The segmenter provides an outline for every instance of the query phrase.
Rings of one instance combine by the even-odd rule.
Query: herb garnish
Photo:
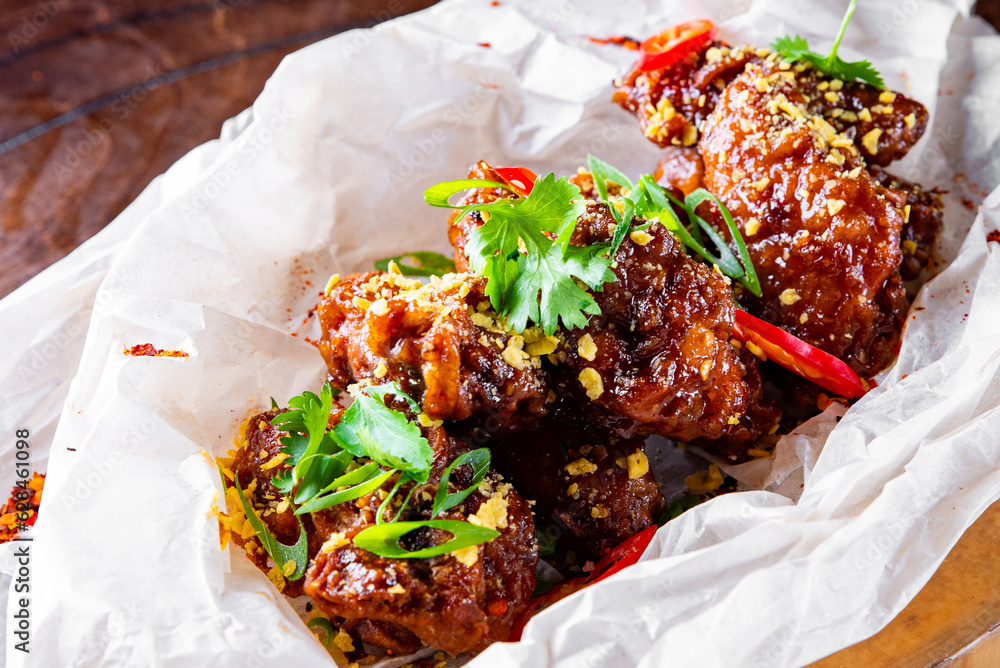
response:
[[[527,198],[506,199],[460,207],[451,204],[447,198],[467,188],[499,187],[514,192],[510,186],[502,183],[480,180],[461,180],[437,184],[425,191],[425,201],[433,206],[461,209],[459,218],[473,211],[479,211],[485,223],[470,234],[466,244],[466,252],[473,270],[488,279],[486,293],[494,307],[514,331],[524,331],[530,321],[541,325],[546,334],[553,335],[560,322],[569,329],[586,326],[588,314],[599,314],[600,310],[591,294],[577,284],[576,278],[591,289],[598,289],[606,282],[614,280],[606,245],[580,247],[569,244],[578,218],[585,212],[585,202],[578,189],[564,177],[558,179],[549,174],[538,179]]]
[[[834,77],[847,81],[858,79],[865,81],[879,88],[885,88],[884,83],[879,73],[868,60],[852,62],[845,61],[836,54],[856,6],[858,0],[851,0],[830,53],[825,57],[809,50],[807,39],[800,36],[786,36],[776,39],[771,45],[771,49],[779,53],[789,61],[806,60],[822,71]]]
[[[717,266],[726,276],[739,281],[756,296],[761,296],[761,287],[744,240],[729,211],[716,196],[703,188],[698,188],[681,200],[662,187],[649,175],[640,175],[637,186],[619,170],[593,156],[588,156],[588,166],[592,173],[599,196],[607,203],[616,223],[611,245],[612,257],[628,233],[644,229],[650,225],[632,226],[634,216],[650,221],[658,221],[679,238],[683,244],[707,261]],[[737,249],[739,259],[734,255],[720,234],[696,212],[698,206],[707,200],[712,200],[719,209]],[[683,211],[689,221],[690,229],[684,226],[676,215],[674,206]],[[621,195],[611,196],[607,189],[608,181],[621,187]],[[717,251],[713,253],[705,247],[703,233],[708,236]]]
[[[583,286],[596,290],[617,279],[610,268],[613,257],[629,233],[644,230],[658,220],[681,240],[684,245],[709,262],[718,266],[725,275],[744,284],[754,295],[761,296],[761,289],[743,238],[729,211],[716,196],[701,187],[681,201],[656,183],[650,175],[641,175],[637,186],[619,170],[591,155],[587,158],[600,199],[607,204],[616,225],[611,241],[577,247],[569,243],[579,217],[587,210],[579,189],[564,177],[557,179],[551,173],[537,179],[527,197],[515,197],[462,207],[451,204],[449,197],[469,188],[499,188],[517,194],[510,185],[496,181],[467,179],[439,183],[424,192],[425,201],[435,207],[459,209],[458,218],[477,210],[485,221],[468,236],[465,249],[474,272],[487,278],[486,295],[512,331],[523,332],[529,321],[541,325],[546,334],[552,335],[561,322],[568,329],[586,326],[587,316],[601,313],[592,295]],[[698,206],[709,198],[718,206],[739,254],[735,256],[717,230],[695,212]],[[679,221],[674,206],[686,214],[690,230]],[[612,196],[607,189],[608,182],[621,186],[620,194]],[[717,252],[707,249],[703,236],[709,237]]]
[[[263,546],[274,561],[276,566],[284,572],[285,565],[290,561],[296,565],[294,571],[285,577],[293,581],[299,579],[304,575],[308,558],[307,553],[308,541],[305,529],[299,519],[300,530],[299,537],[294,545],[289,546],[279,542],[270,530],[259,518],[245,496],[240,486],[238,477],[234,477],[233,484],[236,490],[246,517],[255,531]],[[220,472],[225,482],[225,475],[220,468]]]
[[[459,504],[479,486],[489,469],[490,454],[486,447],[464,453],[455,459],[444,472],[436,490],[430,521],[396,522],[409,502],[409,494],[390,520],[384,522],[384,514],[397,490],[406,483],[418,484],[428,482],[434,452],[418,427],[401,411],[391,408],[387,396],[403,402],[416,414],[420,406],[394,382],[385,385],[348,388],[354,400],[333,429],[329,425],[334,393],[329,383],[325,384],[318,395],[308,391],[289,400],[289,409],[273,418],[271,423],[289,433],[281,439],[289,470],[272,478],[272,485],[287,495],[296,515],[314,512],[362,497],[380,488],[394,476],[398,477],[391,492],[378,510],[377,524],[355,535],[355,545],[383,556],[397,558],[416,558],[434,556],[491,540],[500,534],[494,530],[458,520],[434,520],[440,513]],[[282,568],[291,558],[297,566],[290,580],[303,576],[307,559],[305,530],[294,547],[281,544],[255,514],[235,482],[248,519],[269,555]],[[424,526],[446,530],[454,536],[447,542],[409,553],[398,544],[399,537]],[[472,484],[465,489],[448,494],[448,482],[453,469],[465,465],[472,466]]]
[[[434,276],[441,276],[445,274],[455,272],[456,268],[453,259],[434,252],[417,251],[390,258],[381,259],[374,263],[375,269],[387,272],[390,263],[395,263],[402,275],[423,277]],[[406,259],[412,259],[415,264],[405,264]]]

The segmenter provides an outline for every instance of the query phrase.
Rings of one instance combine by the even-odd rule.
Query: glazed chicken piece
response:
[[[304,579],[290,583],[270,572],[287,594],[309,594],[320,610],[368,643],[385,647],[398,654],[415,651],[422,642],[454,654],[481,650],[493,642],[506,640],[516,619],[521,615],[536,584],[534,573],[537,557],[531,509],[527,502],[491,469],[483,483],[460,504],[439,515],[439,519],[467,520],[474,515],[482,525],[497,529],[501,535],[488,543],[439,556],[420,559],[395,559],[382,557],[353,546],[352,537],[375,522],[375,514],[384,497],[380,492],[302,516],[309,541],[309,562]],[[280,451],[283,432],[271,424],[274,412],[251,417],[245,428],[244,441],[232,463],[232,470],[263,520],[282,543],[293,544],[299,535],[297,519],[271,483],[271,478],[289,469],[284,463],[269,464]],[[432,501],[445,466],[469,449],[465,442],[451,436],[441,427],[422,429],[434,452],[434,464],[428,482],[416,487],[400,521],[429,520]],[[402,539],[410,551],[441,543],[434,529],[423,529]],[[249,544],[248,555],[261,570],[268,572],[267,557],[249,532],[250,542],[234,534],[237,544]],[[466,488],[473,482],[470,466],[455,467],[449,480],[449,492]],[[395,499],[402,499],[410,489],[405,484]],[[388,492],[395,481],[390,477],[381,491]],[[331,423],[339,418],[337,407]]]
[[[880,168],[873,167],[870,171],[873,178],[885,187],[905,193],[904,217],[905,221],[901,232],[903,260],[900,269],[902,280],[912,280],[917,278],[921,272],[929,263],[934,243],[943,221],[943,205],[940,192],[936,190],[927,191],[917,184],[892,175]]]
[[[556,541],[561,549],[569,549],[595,561],[629,537],[655,523],[664,510],[664,500],[650,470],[642,438],[622,439],[595,429],[575,401],[559,399],[537,429],[491,443],[495,466],[527,498],[533,501],[536,527],[543,533]]]
[[[919,140],[927,126],[928,114],[923,105],[901,94],[879,89],[861,81],[844,82],[824,74],[807,62],[783,63],[781,58],[767,49],[746,46],[730,47],[722,42],[717,41],[689,55],[668,69],[645,72],[636,70],[616,83],[615,102],[637,116],[644,136],[661,146],[694,146],[699,140],[703,124],[713,112],[725,88],[751,64],[774,71],[777,77],[793,80],[798,92],[798,102],[809,116],[822,116],[836,131],[855,141],[868,163],[884,166],[901,157]]]
[[[513,336],[500,327],[495,314],[483,293],[484,279],[465,274],[434,277],[428,286],[406,278],[395,271],[349,275],[333,287],[317,309],[323,333],[318,346],[327,364],[332,381],[338,388],[362,380],[375,384],[394,381],[419,402],[430,420],[467,421],[496,435],[531,427],[544,413],[548,387],[538,351],[553,347],[538,330],[531,330],[523,336]]]
[[[905,197],[899,191],[887,189],[872,177],[853,141],[804,107],[804,96],[793,77],[772,62],[750,65],[725,88],[714,112],[707,119],[699,148],[704,164],[704,187],[718,195],[743,227],[743,235],[764,291],[761,299],[744,292],[739,299],[748,311],[847,362],[860,374],[871,377],[894,359],[907,304],[899,273],[902,258],[900,232],[904,222]]]
[[[746,384],[746,370],[730,340],[735,307],[728,278],[687,256],[677,239],[658,223],[626,239],[615,256],[612,267],[617,279],[593,294],[602,314],[590,317],[587,327],[559,334],[551,377],[557,394],[570,393],[589,414],[593,425],[625,438],[654,433],[684,441],[697,438],[720,439],[741,429],[741,422],[760,392]],[[606,206],[589,200],[572,238],[573,245],[592,244],[610,240],[614,222]],[[452,216],[450,236],[456,247],[456,264],[467,265],[463,248],[468,234],[483,222],[475,212],[460,219]],[[504,191],[477,189],[465,196],[464,204],[510,196]],[[469,178],[497,180],[499,176],[483,162],[473,167]],[[582,185],[584,195],[590,194],[587,184]],[[580,187],[587,174],[577,178]]]

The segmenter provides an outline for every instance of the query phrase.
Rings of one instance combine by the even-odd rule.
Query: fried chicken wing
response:
[[[470,520],[497,530],[501,535],[488,543],[425,559],[386,558],[353,546],[352,537],[375,523],[375,514],[394,481],[390,479],[380,491],[302,517],[309,540],[309,562],[304,579],[293,583],[276,576],[288,594],[305,593],[334,621],[350,620],[343,625],[367,641],[401,652],[416,650],[416,639],[454,654],[482,650],[492,642],[506,639],[515,620],[523,611],[535,585],[534,571],[537,557],[532,516],[529,504],[491,469],[483,483],[460,504],[438,515],[439,519]],[[262,520],[281,541],[292,545],[299,536],[298,522],[270,480],[289,469],[282,461],[274,463],[283,433],[270,422],[276,413],[265,413],[250,419],[245,430],[245,442],[232,462],[232,471],[245,489]],[[470,448],[438,427],[423,429],[434,452],[434,462],[428,482],[417,486],[399,519],[405,521],[430,519],[432,501],[445,466]],[[427,527],[402,539],[410,551],[432,546],[447,538]],[[473,482],[470,468],[457,466],[449,480],[450,492],[467,487]],[[260,546],[241,538],[255,564],[267,573],[267,557]],[[411,490],[404,484],[400,498]],[[252,539],[253,531],[242,535]]]
[[[629,537],[656,523],[664,508],[664,500],[650,470],[642,438],[622,439],[594,428],[575,401],[559,399],[552,411],[535,430],[503,439],[493,444],[494,464],[515,486],[521,494],[533,501],[536,526],[545,534],[557,540],[560,548],[571,549],[591,559],[597,559]]]
[[[541,335],[533,331],[516,337],[497,325],[496,316],[483,293],[484,279],[465,274],[449,275],[443,281],[435,277],[428,286],[403,277],[396,271],[349,275],[335,285],[318,309],[323,334],[318,344],[334,384],[342,388],[359,379],[375,383],[397,381],[407,393],[419,399],[429,419],[456,421],[469,419],[493,433],[511,432],[534,424],[544,414],[548,386],[532,344]]]
[[[726,87],[713,114],[708,118],[699,147],[705,167],[704,184],[718,195],[743,227],[743,234],[764,291],[761,299],[744,292],[739,298],[749,311],[849,363],[857,372],[871,376],[893,360],[907,304],[899,273],[901,260],[900,233],[904,220],[905,197],[898,191],[885,188],[870,175],[855,144],[819,116],[809,114],[796,81],[773,63],[751,64]]]
[[[882,186],[905,193],[904,223],[901,233],[903,257],[900,272],[903,280],[912,280],[918,277],[922,270],[928,266],[936,238],[943,222],[943,205],[940,192],[936,190],[925,190],[920,185],[894,176],[882,169],[875,167],[870,170],[872,175]]]
[[[923,105],[899,93],[883,90],[859,81],[846,82],[830,77],[806,62],[789,64],[768,49],[745,46],[732,47],[717,41],[689,55],[670,68],[648,72],[635,70],[618,82],[613,101],[636,115],[644,136],[661,146],[695,146],[703,129],[702,125],[713,112],[727,86],[751,64],[773,70],[773,81],[757,84],[763,88],[781,78],[793,78],[800,103],[807,114],[822,117],[838,132],[853,141],[870,164],[886,165],[902,156],[919,140],[927,126],[928,114]]]
[[[602,314],[590,317],[587,326],[558,336],[557,363],[550,372],[556,390],[570,392],[591,415],[592,423],[624,437],[654,433],[684,441],[697,438],[718,439],[738,429],[742,416],[748,411],[747,397],[757,395],[744,382],[745,368],[729,341],[735,309],[729,278],[688,257],[675,237],[658,223],[645,231],[632,234],[619,249],[611,266],[617,279],[593,294]],[[610,241],[614,222],[606,205],[588,200],[586,213],[578,222],[570,243],[581,245]],[[462,217],[452,216],[449,235],[456,248],[456,263],[464,261],[464,242],[470,232],[483,222],[474,213]],[[464,198],[463,205],[511,196],[495,189],[476,189]],[[500,177],[482,161],[470,170],[470,178],[496,180]],[[583,195],[593,197],[593,180],[583,172],[573,179]]]

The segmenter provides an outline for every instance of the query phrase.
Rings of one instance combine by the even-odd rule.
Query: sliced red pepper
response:
[[[529,601],[528,607],[513,625],[509,639],[512,643],[518,641],[528,620],[543,609],[592,584],[603,580],[637,562],[648,546],[656,532],[657,526],[653,525],[627,539],[603,557],[595,566],[593,571],[588,575],[561,582],[544,594]]]
[[[752,343],[764,351],[768,358],[840,396],[852,399],[862,397],[868,390],[868,386],[848,365],[839,359],[764,321],[741,310],[737,310],[732,334],[740,341]]]
[[[716,34],[716,28],[712,22],[707,20],[699,20],[679,24],[643,41],[640,47],[640,58],[636,66],[638,70],[646,72],[668,68],[686,56],[712,41]]]
[[[497,167],[493,170],[521,196],[526,197],[529,195],[537,178],[536,174],[529,169],[520,166],[518,167]]]

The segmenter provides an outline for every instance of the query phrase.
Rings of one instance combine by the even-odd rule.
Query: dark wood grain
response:
[[[192,148],[219,135],[222,122],[251,104],[283,56],[311,42],[353,27],[362,27],[433,4],[434,0],[391,0],[332,2],[325,0],[221,0],[216,2],[61,0],[0,0],[0,267],[0,297],[7,294],[103,228],[135,198],[150,181]]]

